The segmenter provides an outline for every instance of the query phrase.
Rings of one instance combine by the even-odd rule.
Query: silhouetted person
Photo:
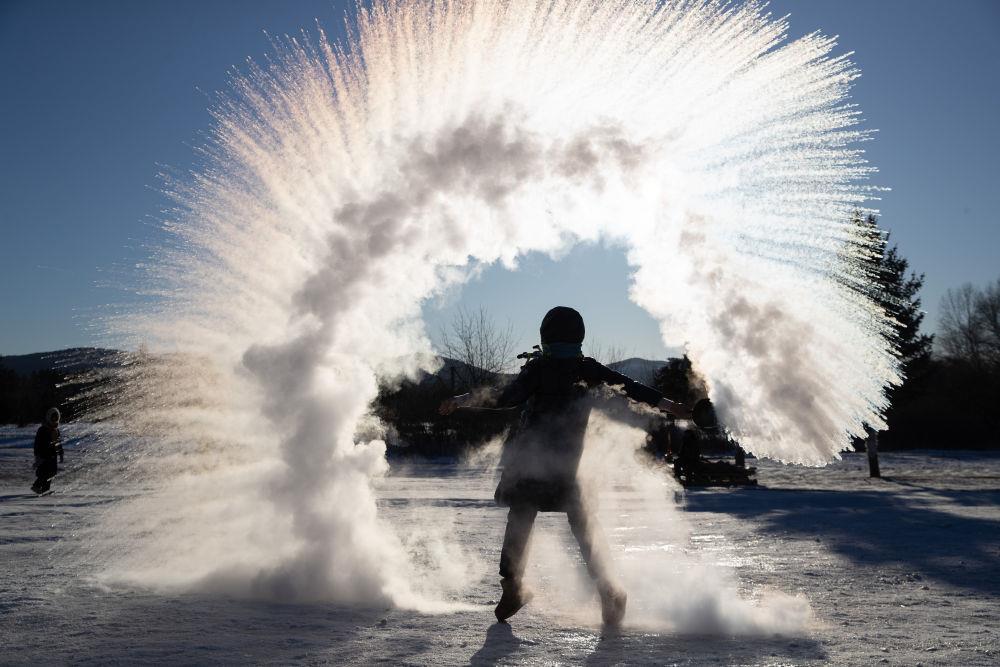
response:
[[[584,400],[590,388],[603,384],[621,387],[627,396],[684,418],[692,414],[687,407],[670,401],[657,391],[610,369],[582,354],[581,348],[585,333],[584,321],[575,309],[559,306],[545,314],[540,328],[541,354],[528,359],[515,380],[494,400],[479,400],[499,408],[522,406],[520,425],[515,435],[505,443],[501,463],[503,471],[494,497],[499,505],[510,507],[500,560],[501,585],[503,593],[495,612],[501,623],[513,615],[531,599],[532,595],[523,584],[527,548],[534,521],[539,511],[565,512],[590,574],[600,594],[604,624],[619,625],[624,615],[627,597],[613,576],[607,544],[594,515],[589,511],[577,479],[577,469],[583,449],[584,437],[592,402]],[[449,414],[456,409],[472,406],[475,401],[471,393],[445,400],[440,407],[441,414]]]
[[[58,471],[58,463],[63,462],[64,456],[59,426],[61,416],[59,410],[53,407],[46,412],[45,419],[36,433],[34,444],[34,450],[36,479],[30,489],[38,495],[46,492],[50,489],[51,479],[55,477]]]

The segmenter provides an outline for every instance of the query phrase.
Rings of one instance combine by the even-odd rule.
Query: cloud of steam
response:
[[[624,420],[598,412],[591,418],[581,473],[599,497],[602,521],[620,547],[615,555],[623,583],[630,595],[630,607],[627,621],[630,626],[695,634],[756,635],[782,634],[793,635],[805,633],[812,619],[812,611],[806,599],[768,591],[757,600],[742,599],[734,573],[712,562],[710,555],[692,549],[689,529],[681,507],[673,500],[680,486],[662,471],[652,468],[636,455],[646,436],[639,419]],[[634,549],[629,545],[635,531],[640,531],[643,549]]]
[[[644,445],[649,420],[661,416],[649,408],[625,401],[611,390],[592,392],[594,410],[589,421],[579,475],[586,501],[611,547],[615,575],[630,597],[625,623],[628,627],[691,634],[732,635],[802,635],[809,631],[814,617],[807,599],[772,591],[757,592],[755,599],[741,597],[735,573],[712,560],[717,554],[696,548],[682,507],[678,502],[681,486],[637,451]],[[594,586],[580,560],[578,545],[569,533],[565,514],[542,515],[537,523],[529,553],[528,584],[539,591],[533,606],[578,623],[600,623],[600,614]]]
[[[899,379],[885,334],[890,324],[867,297],[840,287],[838,275],[852,270],[844,253],[848,215],[868,198],[867,168],[853,143],[865,138],[845,100],[856,70],[845,59],[830,57],[834,42],[816,34],[782,46],[785,23],[764,17],[756,2],[732,8],[716,1],[688,4],[546,0],[508,4],[490,0],[426,3],[389,0],[359,11],[356,36],[344,47],[304,37],[286,42],[268,68],[253,67],[215,111],[217,123],[204,170],[170,187],[179,205],[166,225],[174,238],[150,263],[147,288],[160,298],[147,312],[128,312],[114,331],[122,340],[146,343],[151,353],[123,371],[115,405],[93,416],[127,417],[124,429],[143,438],[142,494],[110,512],[102,532],[115,551],[107,569],[114,578],[169,587],[198,587],[279,598],[388,602],[428,610],[443,608],[427,590],[419,591],[404,540],[378,517],[371,482],[387,471],[368,407],[380,383],[430,365],[432,349],[419,318],[420,304],[492,262],[515,266],[519,255],[533,251],[557,253],[576,242],[604,238],[625,246],[635,273],[631,297],[659,320],[667,345],[685,343],[735,432],[754,453],[813,465],[827,462],[865,422],[879,426],[884,384]]]

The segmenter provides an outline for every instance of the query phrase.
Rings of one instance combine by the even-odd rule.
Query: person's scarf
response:
[[[559,359],[568,358],[582,357],[582,344],[572,343],[542,343],[542,351],[543,355]]]

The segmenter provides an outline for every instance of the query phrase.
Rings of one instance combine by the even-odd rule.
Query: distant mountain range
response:
[[[668,362],[664,360],[650,360],[634,357],[625,360],[609,363],[608,367],[633,379],[644,384],[652,385],[656,374]]]

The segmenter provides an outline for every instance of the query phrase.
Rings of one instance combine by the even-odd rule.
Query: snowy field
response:
[[[484,466],[419,464],[397,467],[379,488],[381,512],[404,529],[429,521],[460,544],[476,565],[475,584],[461,595],[472,610],[442,615],[337,606],[277,604],[189,594],[170,596],[98,585],[75,555],[83,547],[80,533],[93,517],[131,491],[105,484],[98,486],[73,469],[81,445],[69,442],[65,472],[54,482],[55,494],[37,499],[29,491],[32,429],[0,429],[0,664],[216,663],[433,664],[881,665],[997,665],[1000,655],[1000,455],[954,451],[882,454],[883,480],[869,480],[864,457],[855,454],[824,470],[759,464],[760,489],[692,491],[679,498],[691,533],[687,545],[666,545],[655,531],[645,531],[641,512],[624,512],[609,534],[618,559],[642,550],[662,550],[669,565],[671,547],[694,552],[734,575],[743,596],[751,599],[768,589],[806,597],[814,618],[799,636],[715,636],[679,631],[653,631],[628,620],[621,632],[601,634],[595,600],[555,589],[544,568],[546,551],[554,548],[578,558],[561,515],[543,515],[536,528],[537,557],[529,571],[538,591],[537,599],[507,626],[495,624],[491,610],[497,594],[495,568],[505,514],[492,503],[492,475]]]

